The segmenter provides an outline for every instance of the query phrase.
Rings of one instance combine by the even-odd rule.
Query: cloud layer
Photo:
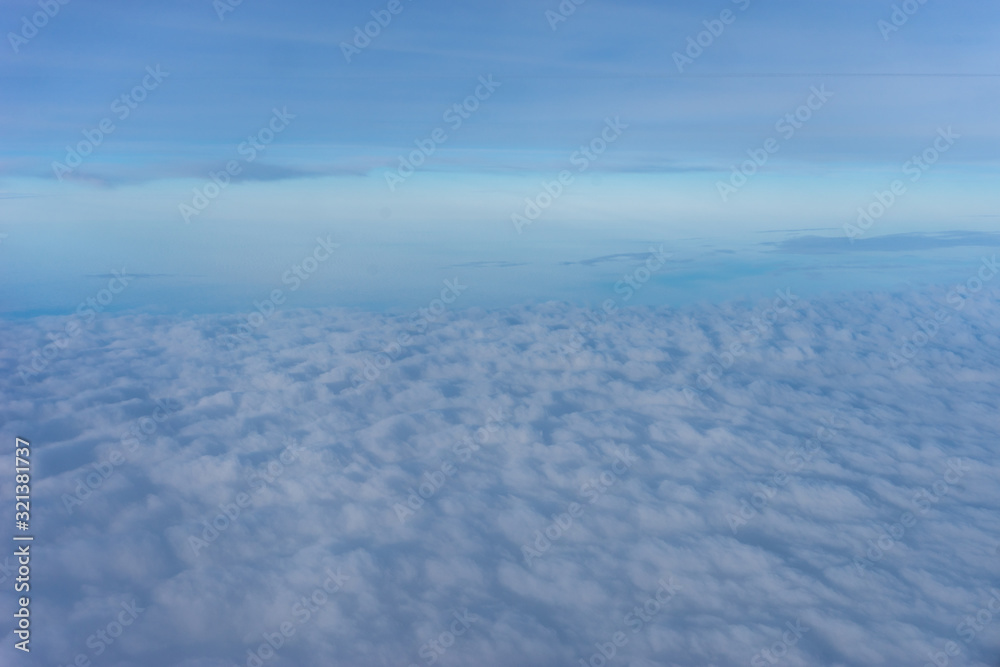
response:
[[[280,311],[232,350],[222,340],[239,325],[234,317],[101,316],[23,384],[15,368],[63,325],[57,317],[0,323],[3,438],[26,437],[36,450],[34,597],[36,664],[69,664],[81,654],[95,665],[214,667],[237,665],[623,665],[922,665],[948,647],[961,653],[950,664],[992,665],[1000,651],[1000,624],[976,612],[990,608],[1000,544],[996,401],[1000,380],[997,292],[969,293],[958,310],[942,289],[900,294],[861,293],[755,304],[619,310],[607,315],[561,304],[448,313],[425,327],[391,316],[341,310]],[[6,584],[0,594],[5,609],[15,602]],[[0,493],[14,495],[8,475]],[[10,637],[1,650],[13,661]]]

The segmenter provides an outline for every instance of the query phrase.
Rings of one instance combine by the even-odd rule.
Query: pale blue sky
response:
[[[634,252],[645,243],[703,237],[718,247],[745,246],[760,230],[811,229],[835,236],[896,179],[908,188],[867,235],[997,228],[998,7],[977,2],[927,2],[891,32],[892,2],[586,2],[553,24],[558,2],[483,3],[461,8],[430,0],[402,0],[393,16],[382,2],[268,4],[247,0],[222,15],[206,0],[164,7],[121,2],[68,3],[34,34],[22,21],[39,11],[35,2],[6,2],[3,17],[0,177],[0,272],[30,298],[9,297],[4,312],[74,303],[73,281],[127,261],[136,272],[186,277],[208,292],[229,284],[266,288],[268,274],[298,259],[319,231],[334,234],[352,259],[330,273],[343,285],[353,263],[376,267],[365,283],[374,297],[330,296],[336,303],[385,303],[452,264],[476,261],[536,262],[578,247],[577,260],[611,251]],[[574,179],[534,224],[517,234],[510,219],[566,168]],[[760,155],[769,137],[777,148],[738,191],[722,199],[718,188],[751,153]],[[946,127],[959,137],[916,182],[904,175],[907,161],[931,147]],[[183,211],[231,160],[240,173],[186,225]],[[390,190],[385,179],[421,141],[426,146],[437,129],[439,141],[413,174]],[[392,18],[348,63],[342,48],[374,13]],[[581,163],[579,149],[599,137],[609,117],[627,126],[603,153]],[[70,171],[67,149],[96,136],[101,142]],[[273,136],[266,131],[276,109],[291,115]],[[457,123],[453,106],[468,100],[475,108]],[[571,295],[555,287],[534,295],[537,301]],[[222,295],[204,307],[242,308]],[[263,130],[265,142],[251,150],[247,139]],[[678,68],[674,52],[697,56]],[[164,288],[159,300],[180,299],[179,292]],[[797,111],[804,122],[779,121]],[[707,45],[690,51],[688,37]],[[481,77],[500,85],[484,90]],[[813,90],[832,94],[819,102]]]

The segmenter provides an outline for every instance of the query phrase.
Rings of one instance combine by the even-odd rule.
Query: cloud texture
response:
[[[561,304],[448,313],[426,326],[385,315],[339,310],[279,311],[238,346],[222,343],[240,322],[230,315],[192,317],[101,316],[23,384],[15,369],[63,325],[58,317],[0,322],[3,438],[26,437],[35,449],[35,664],[70,664],[81,654],[94,665],[216,667],[239,665],[631,665],[923,665],[952,648],[949,664],[990,665],[1000,653],[997,425],[1000,308],[996,292],[968,293],[957,310],[945,289],[898,294],[859,293],[782,303],[704,305],[681,310],[634,308],[605,315]],[[4,498],[14,495],[9,475],[0,484]],[[4,585],[0,597],[7,609],[13,594]],[[0,650],[13,660],[10,637]]]

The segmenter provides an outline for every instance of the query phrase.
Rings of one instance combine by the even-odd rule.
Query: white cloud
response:
[[[965,643],[958,624],[989,604],[1000,532],[995,400],[1000,379],[995,343],[1000,311],[995,291],[971,298],[906,364],[893,368],[888,353],[915,330],[913,320],[946,306],[944,290],[905,294],[852,294],[798,302],[702,392],[682,393],[766,304],[626,309],[588,333],[582,349],[564,352],[583,311],[559,304],[447,313],[413,340],[375,380],[353,388],[366,360],[407,324],[386,316],[344,311],[281,311],[253,335],[256,343],[229,350],[215,334],[233,328],[232,316],[181,318],[104,315],[26,385],[12,372],[58,322],[51,318],[0,322],[3,438],[26,437],[35,449],[33,603],[38,622],[33,655],[49,664],[68,664],[81,652],[96,665],[238,666],[285,622],[295,628],[265,665],[425,665],[432,653],[440,665],[577,665],[626,632],[608,665],[742,665],[785,641],[781,665],[922,664],[955,641],[963,664],[985,665],[1000,652],[996,628],[986,623]],[[172,409],[71,515],[61,499],[123,443],[122,435],[155,411],[162,398]],[[146,609],[100,657],[86,643],[133,597]],[[575,501],[584,509],[542,556],[526,566],[521,549]],[[456,471],[403,523],[392,508],[447,461]],[[194,555],[188,540],[245,492],[252,500],[207,548]],[[672,575],[681,590],[634,634],[625,619]],[[591,502],[584,485],[610,468],[620,447],[638,459]],[[908,510],[916,520],[861,573],[855,563]],[[969,466],[924,512],[915,496],[941,481],[954,458]],[[443,652],[433,648],[465,609],[479,618]],[[350,579],[311,610],[309,599],[338,568]],[[497,426],[477,453],[460,457],[455,448],[489,423]],[[267,469],[290,443],[301,453],[277,475]],[[734,533],[727,518],[745,500],[755,511]],[[781,637],[797,619],[810,629],[792,644]],[[808,446],[817,451],[800,466],[789,465],[789,453]],[[2,479],[0,495],[13,497],[13,481]],[[0,599],[10,609],[14,594],[4,585]],[[828,439],[815,436],[833,418]],[[0,650],[13,660],[10,640]]]

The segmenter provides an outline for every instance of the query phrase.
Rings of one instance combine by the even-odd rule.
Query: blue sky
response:
[[[0,65],[3,82],[0,213],[9,279],[30,284],[106,271],[126,259],[141,273],[204,276],[210,288],[286,264],[320,232],[335,234],[355,256],[368,252],[400,268],[416,255],[440,253],[455,261],[522,261],[588,240],[595,254],[694,237],[743,246],[745,234],[777,229],[825,229],[836,235],[898,177],[908,159],[929,148],[944,127],[960,137],[868,234],[996,229],[997,7],[975,2],[913,4],[897,30],[887,30],[895,5],[881,2],[585,2],[557,23],[558,3],[491,2],[461,9],[440,2],[402,0],[392,15],[384,2],[213,5],[206,0],[162,7],[120,2],[68,2],[34,35],[22,23],[40,10],[35,2],[6,2]],[[574,170],[574,180],[532,227],[517,235],[510,219],[564,169]],[[241,167],[233,182],[186,224],[182,210],[231,159]],[[445,137],[412,176],[390,191],[385,176],[438,129]],[[724,202],[719,186],[771,137],[778,149]],[[572,157],[616,117],[626,129],[579,173]],[[348,63],[343,47],[374,13],[392,18]],[[54,168],[88,133],[102,140],[79,166],[57,180]],[[276,108],[294,117],[260,150],[240,152],[240,146],[267,126]],[[498,84],[457,127],[446,111],[475,94],[481,76]],[[778,121],[802,108],[816,89],[831,95],[790,132]],[[145,80],[153,85],[123,115],[127,98]],[[377,289],[386,292],[404,287],[390,279]],[[697,56],[678,68],[675,52]],[[702,32],[703,52],[686,51]],[[233,306],[221,295],[213,307]]]
[[[35,663],[167,667],[698,665],[945,665],[995,666],[1000,652],[1000,493],[996,435],[1000,376],[1000,249],[998,5],[977,0],[722,0],[695,2],[348,0],[343,2],[3,0],[0,20],[0,442],[30,441]],[[10,584],[16,558],[0,556],[0,609],[23,607]],[[23,661],[4,625],[0,665]],[[0,497],[21,495],[21,479],[0,473]],[[471,631],[458,633],[455,618],[473,618]]]

